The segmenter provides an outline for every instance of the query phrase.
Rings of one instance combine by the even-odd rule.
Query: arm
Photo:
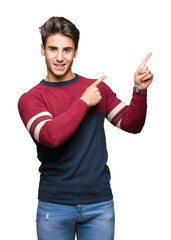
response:
[[[147,106],[146,101],[146,96],[147,96],[146,92],[140,94],[135,92],[135,89],[133,92],[132,99],[130,103],[130,105],[127,105],[122,102],[118,99],[117,100],[116,94],[114,94],[110,89],[111,93],[110,98],[108,98],[107,113],[107,119],[115,126],[123,130],[134,134],[139,133],[142,129],[145,122],[146,114],[146,110]]]
[[[31,135],[35,140],[48,147],[56,147],[68,140],[74,133],[79,126],[81,122],[86,114],[89,108],[81,99],[77,99],[73,105],[65,112],[59,115],[54,118],[41,100],[34,96],[26,93],[20,98],[18,106],[20,115],[27,129]]]
[[[75,132],[79,126],[86,114],[90,107],[95,105],[101,101],[101,96],[97,86],[105,77],[103,77],[96,80],[93,84],[88,87],[80,98],[76,100],[70,108],[65,112],[59,115],[54,118],[47,108],[42,100],[38,97],[29,93],[24,94],[20,99],[18,105],[20,115],[27,129],[31,135],[35,140],[48,147],[56,147],[68,140]]]
[[[146,63],[151,55],[151,53],[149,53],[144,59],[137,70],[134,75],[134,84],[135,86],[131,101],[129,106],[126,105],[116,98],[116,96],[112,91],[110,88],[108,91],[108,95],[107,118],[112,124],[128,132],[135,133],[139,133],[142,129],[144,125],[145,122],[147,105],[146,100],[147,96],[147,92],[146,92],[148,87],[151,83],[153,78],[153,76],[146,65]]]

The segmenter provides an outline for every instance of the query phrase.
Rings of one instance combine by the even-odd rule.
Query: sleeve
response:
[[[137,93],[133,90],[132,98],[130,104],[131,105],[127,105],[116,97],[116,95],[107,85],[107,111],[106,116],[109,122],[115,126],[125,131],[136,134],[137,133],[141,132],[145,122],[147,106],[146,100],[147,98],[147,92],[141,93]]]
[[[69,109],[65,112],[53,118],[52,114],[50,112],[46,107],[43,101],[36,96],[25,93],[19,100],[18,105],[19,112],[22,120],[24,124],[28,131],[35,140],[48,147],[56,147],[68,140],[72,136],[79,126],[86,114],[89,108],[87,104],[83,101],[81,99],[77,99]]]

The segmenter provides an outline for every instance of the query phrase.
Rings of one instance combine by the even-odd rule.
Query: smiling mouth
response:
[[[55,67],[59,68],[63,68],[66,64],[55,64],[54,63]]]

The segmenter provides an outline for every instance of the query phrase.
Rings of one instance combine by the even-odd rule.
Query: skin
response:
[[[41,43],[41,52],[43,56],[45,56],[46,63],[47,67],[47,75],[45,80],[51,82],[59,82],[66,81],[71,79],[75,76],[72,70],[72,66],[74,58],[76,57],[78,52],[78,47],[76,50],[73,40],[70,38],[61,34],[55,34],[48,37],[46,43],[45,47]],[[153,79],[153,75],[148,68],[146,64],[152,53],[148,53],[143,60],[137,70],[134,74],[134,85],[141,89],[147,89],[151,83]],[[102,99],[98,86],[106,77],[106,74],[98,79],[91,85],[86,89],[80,98],[83,101],[90,107],[97,105]]]
[[[98,86],[107,76],[105,75],[103,76],[98,79],[91,85],[87,88],[80,99],[81,99],[88,104],[89,108],[90,107],[97,105],[100,102],[102,98],[100,92],[98,88]]]
[[[74,78],[74,75],[71,68],[73,63],[74,58],[77,56],[78,48],[76,50],[74,43],[72,39],[61,34],[56,34],[52,35],[47,38],[45,49],[42,43],[41,46],[41,52],[43,56],[45,56],[46,63],[47,67],[47,75],[45,79],[46,81],[53,82],[57,82],[66,81],[71,79]]]
[[[153,79],[153,75],[149,69],[148,68],[146,64],[150,57],[151,57],[152,53],[151,52],[147,54],[139,66],[137,70],[134,74],[134,85],[139,88],[142,89],[147,89],[151,83]]]

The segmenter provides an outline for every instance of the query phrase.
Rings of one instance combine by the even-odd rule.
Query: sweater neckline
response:
[[[59,82],[49,82],[44,79],[41,80],[41,83],[47,86],[63,86],[71,84],[75,82],[79,79],[79,75],[77,74],[75,74],[75,77],[73,79],[65,81]]]

